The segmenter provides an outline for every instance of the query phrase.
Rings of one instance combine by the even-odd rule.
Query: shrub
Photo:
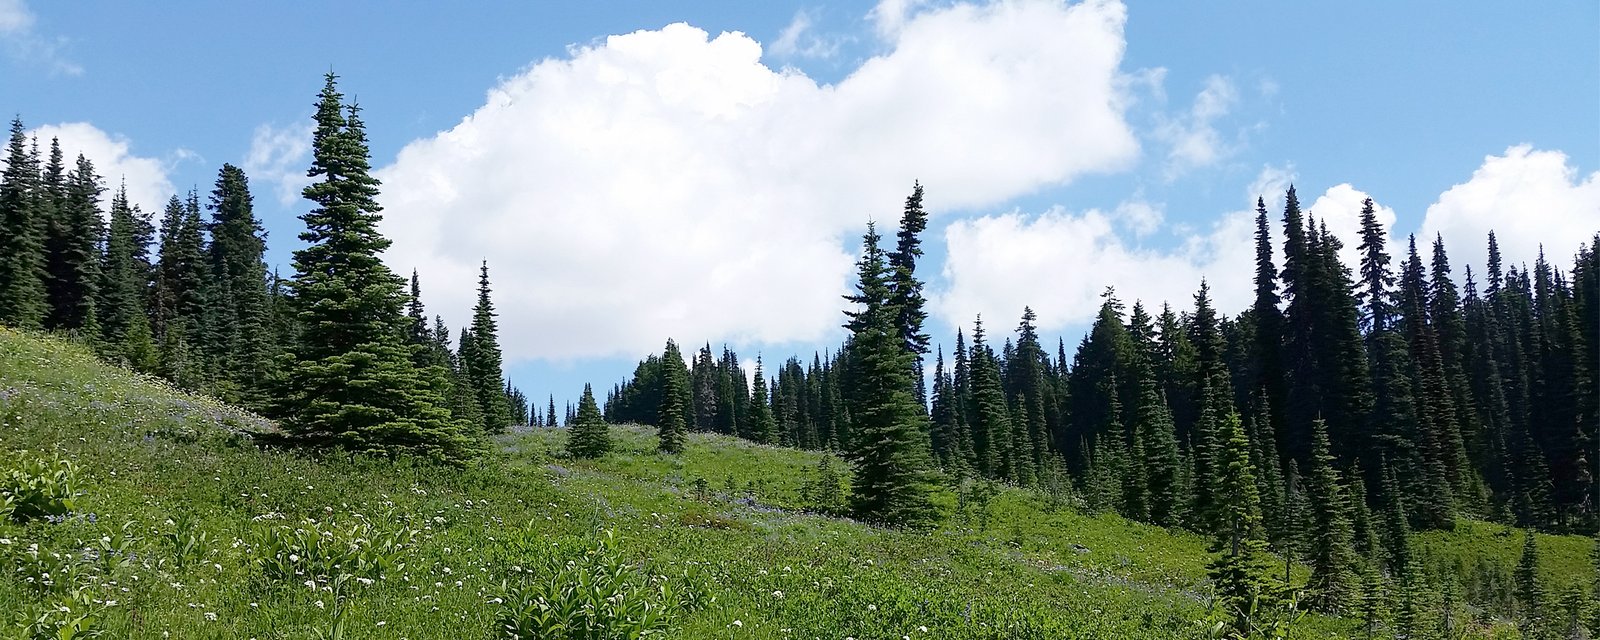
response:
[[[690,584],[674,585],[661,578],[649,579],[635,568],[623,562],[613,550],[614,535],[607,530],[599,542],[585,552],[569,559],[558,553],[539,558],[515,583],[505,582],[496,624],[498,637],[517,640],[623,640],[664,635],[675,612],[698,604],[702,599]]]
[[[75,492],[79,467],[70,461],[53,456],[48,459],[30,455],[28,451],[19,451],[15,456],[21,463],[0,473],[0,511],[15,521],[24,523],[34,519],[66,515],[76,507]]]
[[[308,520],[297,527],[280,526],[269,529],[257,539],[254,545],[257,564],[269,579],[296,581],[308,577],[330,577],[345,574],[358,577],[379,578],[405,566],[404,559],[419,531],[407,526],[385,531],[363,520],[349,525]]]

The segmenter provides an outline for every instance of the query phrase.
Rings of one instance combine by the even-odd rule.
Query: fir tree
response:
[[[669,338],[662,356],[662,367],[663,371],[661,400],[657,414],[657,423],[659,439],[658,449],[663,453],[676,454],[683,452],[687,430],[687,422],[691,409],[686,399],[689,392],[689,380],[682,355],[676,343]]]
[[[1006,401],[1000,373],[1000,365],[985,340],[981,317],[975,323],[969,363],[972,390],[971,425],[978,468],[984,474],[998,479],[1016,480],[1017,471],[1010,441],[1012,430],[1009,407]]]
[[[479,404],[483,430],[487,433],[503,433],[511,421],[510,411],[501,391],[504,384],[502,366],[502,354],[498,342],[496,316],[490,296],[491,292],[486,261],[481,264],[478,288],[478,298],[471,327],[473,346],[468,369],[473,390]]]
[[[1347,610],[1354,602],[1358,589],[1355,558],[1352,546],[1353,533],[1347,500],[1330,449],[1325,426],[1320,421],[1314,425],[1313,453],[1311,460],[1309,493],[1313,527],[1310,552],[1311,575],[1307,585],[1307,603],[1313,609],[1335,613]]]
[[[778,429],[771,408],[771,401],[761,359],[758,354],[752,386],[752,394],[750,402],[750,431],[745,437],[751,441],[763,444],[775,444]]]
[[[1237,415],[1230,413],[1223,418],[1219,435],[1222,444],[1218,458],[1220,486],[1218,512],[1218,528],[1211,551],[1220,555],[1211,562],[1209,574],[1218,598],[1217,604],[1232,618],[1232,632],[1242,637],[1251,637],[1257,620],[1272,604],[1273,589],[1267,562],[1266,544],[1262,537],[1260,513],[1254,471],[1249,462],[1249,444],[1241,428]]]
[[[1531,637],[1534,632],[1543,627],[1544,593],[1539,574],[1539,551],[1534,532],[1530,529],[1525,531],[1525,535],[1522,553],[1514,575],[1517,601],[1521,620],[1519,625],[1525,636]]]
[[[915,403],[912,356],[904,347],[895,323],[900,311],[892,304],[891,277],[875,228],[869,223],[858,265],[857,294],[846,297],[858,307],[846,313],[851,334],[851,378],[854,389],[850,399],[853,437],[845,455],[853,467],[851,509],[859,518],[896,526],[929,527],[937,520],[937,511],[932,501],[927,452],[922,435],[927,413]]]
[[[22,120],[18,117],[12,120],[4,170],[0,175],[0,324],[24,328],[40,328],[48,308],[42,278],[44,266],[44,218],[42,186],[39,179],[38,157],[27,149]]]
[[[1136,436],[1143,449],[1143,467],[1149,501],[1149,521],[1159,526],[1170,527],[1178,525],[1185,493],[1180,486],[1178,445],[1173,430],[1172,420],[1165,403],[1157,392],[1154,376],[1142,375],[1140,403],[1137,409]]]
[[[895,250],[887,254],[887,262],[891,305],[897,310],[895,325],[904,347],[912,356],[915,396],[919,406],[927,406],[927,394],[923,377],[922,358],[929,350],[929,336],[922,331],[927,317],[925,299],[922,292],[923,284],[915,275],[916,262],[923,254],[920,237],[927,225],[927,215],[922,206],[923,186],[915,182],[912,194],[907,197],[897,233],[897,242]]]
[[[579,458],[599,458],[607,454],[613,448],[608,426],[601,415],[593,394],[591,385],[585,384],[575,418],[569,428],[567,450],[570,455]]]
[[[336,446],[355,451],[390,455],[409,453],[459,463],[474,454],[476,447],[461,422],[452,419],[442,394],[444,371],[417,369],[411,361],[411,348],[403,339],[408,327],[401,309],[404,303],[402,281],[383,264],[379,256],[391,243],[377,231],[381,208],[377,203],[378,181],[370,175],[367,142],[357,107],[343,105],[334,74],[328,73],[318,102],[312,146],[313,160],[307,176],[316,180],[302,191],[314,207],[301,217],[308,227],[300,236],[308,245],[294,253],[296,299],[301,330],[288,365],[281,406],[286,434],[294,441],[313,446]]]
[[[102,217],[98,202],[104,189],[92,163],[80,153],[73,170],[66,176],[63,198],[45,228],[45,288],[49,309],[45,322],[45,328],[77,332],[98,339],[98,319],[95,307],[99,277],[99,247],[102,241],[103,227]]]
[[[113,196],[110,224],[106,248],[100,269],[101,281],[98,289],[100,296],[97,306],[103,318],[101,322],[103,353],[139,371],[154,373],[159,360],[145,311],[144,297],[148,274],[138,255],[138,247],[149,240],[141,231],[139,211],[128,203],[125,185]]]
[[[208,205],[212,213],[210,255],[212,276],[226,294],[215,301],[214,315],[231,328],[217,355],[233,364],[222,371],[249,406],[266,409],[272,393],[270,383],[274,376],[273,363],[278,347],[269,329],[266,266],[264,260],[266,234],[255,215],[247,177],[240,168],[225,163],[220,170]]]

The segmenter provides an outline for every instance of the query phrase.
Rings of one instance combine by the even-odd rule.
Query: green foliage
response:
[[[568,429],[569,435],[566,449],[570,456],[580,458],[599,458],[607,454],[612,448],[609,426],[601,415],[590,385],[586,384],[579,403],[576,417]]]
[[[308,244],[294,253],[296,276],[293,284],[301,331],[286,364],[286,377],[281,405],[288,442],[315,447],[338,447],[354,452],[390,456],[412,454],[460,465],[477,454],[475,442],[445,406],[446,373],[438,368],[418,369],[411,360],[416,346],[405,342],[408,319],[400,312],[404,301],[401,280],[384,265],[379,255],[391,244],[377,229],[381,208],[376,202],[379,182],[369,174],[369,149],[357,106],[344,104],[333,73],[328,74],[318,103],[309,176],[315,180],[302,191],[314,207],[301,217],[307,228],[299,237]]]
[[[283,583],[297,584],[305,580],[325,580],[343,575],[372,579],[382,578],[407,566],[406,559],[420,532],[406,525],[383,526],[360,518],[347,522],[307,520],[294,526],[283,525],[267,528],[252,543],[255,564],[268,579]]]
[[[695,602],[697,596],[685,594],[683,585],[671,585],[624,562],[614,549],[614,532],[606,530],[593,547],[576,553],[560,549],[520,550],[542,555],[525,559],[520,571],[504,584],[496,617],[497,637],[512,640],[629,640],[665,635],[674,614],[688,602]]]
[[[13,465],[0,472],[0,503],[5,504],[0,513],[7,513],[12,520],[23,523],[38,519],[69,514],[77,508],[80,469],[77,464],[53,454],[47,456],[23,450],[12,453]]]
[[[657,421],[659,440],[658,448],[662,453],[675,454],[683,452],[691,408],[688,400],[690,392],[687,367],[676,343],[669,338],[662,357],[663,383]]]

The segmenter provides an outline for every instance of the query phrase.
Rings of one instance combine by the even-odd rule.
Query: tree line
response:
[[[1354,612],[1378,580],[1418,583],[1409,532],[1452,528],[1457,518],[1487,519],[1560,534],[1595,531],[1597,382],[1600,365],[1600,233],[1563,270],[1541,253],[1531,267],[1506,264],[1492,231],[1488,236],[1488,263],[1480,274],[1467,265],[1460,288],[1442,238],[1434,237],[1426,260],[1414,237],[1393,257],[1371,200],[1362,203],[1359,265],[1353,270],[1338,258],[1344,243],[1301,207],[1292,186],[1279,219],[1284,244],[1273,247],[1273,218],[1258,198],[1253,304],[1232,317],[1218,310],[1204,281],[1186,306],[1126,304],[1107,287],[1095,323],[1070,354],[1063,339],[1047,351],[1030,308],[999,346],[980,317],[957,331],[951,352],[934,346],[932,379],[925,382],[919,364],[928,350],[923,297],[914,269],[926,218],[919,184],[907,201],[893,250],[883,251],[874,228],[864,237],[856,293],[847,297],[847,340],[835,350],[769,367],[760,357],[748,378],[735,351],[703,345],[686,363],[674,341],[606,395],[606,420],[657,424],[676,443],[685,429],[734,435],[760,443],[835,451],[854,461],[857,516],[897,524],[925,522],[927,504],[894,504],[897,495],[924,500],[931,472],[949,479],[976,477],[1050,490],[1071,487],[1087,508],[1213,536],[1221,557],[1213,575],[1232,576],[1234,607],[1259,599],[1269,582],[1265,553],[1310,564],[1313,575],[1301,594],[1318,610]]]
[[[255,214],[247,176],[239,167],[224,163],[205,202],[197,191],[171,197],[159,219],[129,201],[124,184],[111,195],[108,212],[99,205],[105,188],[91,161],[80,154],[69,166],[57,139],[43,152],[18,118],[13,119],[0,180],[0,325],[66,334],[89,344],[103,357],[191,390],[243,405],[280,421],[284,433],[267,435],[296,445],[389,455],[419,455],[452,462],[467,461],[481,446],[482,438],[518,424],[554,422],[554,397],[548,415],[505,379],[487,266],[482,264],[472,321],[455,336],[439,316],[429,317],[422,303],[419,276],[414,270],[408,285],[378,258],[390,242],[379,233],[379,181],[370,174],[370,154],[359,105],[346,103],[331,72],[318,98],[305,197],[310,203],[290,278],[266,269],[266,233]]]

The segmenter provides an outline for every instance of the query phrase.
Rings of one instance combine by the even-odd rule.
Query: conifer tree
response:
[[[974,437],[974,448],[980,471],[990,477],[1015,481],[1017,475],[1016,460],[1012,454],[1011,439],[1012,429],[1009,407],[1006,401],[1000,373],[1000,364],[987,344],[980,316],[975,323],[969,363],[972,391],[971,425]]]
[[[922,206],[923,186],[915,182],[912,194],[907,197],[898,230],[896,248],[886,256],[889,273],[890,303],[897,311],[895,325],[905,349],[912,355],[915,397],[920,406],[927,407],[927,395],[923,373],[922,358],[929,350],[929,336],[924,333],[923,326],[927,318],[925,297],[922,292],[923,284],[915,275],[916,262],[923,254],[920,237],[927,225],[927,215]]]
[[[98,338],[98,320],[95,305],[99,280],[100,246],[103,234],[103,223],[98,201],[104,189],[92,163],[80,153],[73,170],[66,175],[62,199],[45,228],[45,289],[49,307],[45,322],[45,328],[76,332],[92,338]]]
[[[1218,528],[1212,544],[1212,552],[1219,554],[1210,564],[1209,574],[1216,592],[1219,606],[1232,617],[1232,632],[1241,637],[1252,637],[1258,616],[1272,606],[1273,589],[1268,566],[1266,544],[1262,537],[1260,512],[1254,472],[1249,460],[1249,444],[1241,428],[1237,415],[1229,413],[1222,419],[1219,435],[1223,443],[1218,456],[1220,486],[1218,512]]]
[[[148,243],[149,237],[142,232],[140,214],[128,201],[124,184],[113,197],[108,237],[100,271],[99,298],[97,305],[103,318],[101,324],[103,353],[139,371],[155,373],[158,357],[145,311],[144,296],[149,276],[138,255],[141,243]]]
[[[1530,529],[1525,531],[1525,538],[1521,557],[1515,571],[1516,598],[1519,608],[1520,626],[1525,637],[1530,637],[1543,626],[1544,593],[1539,574],[1539,552],[1534,532]]]
[[[772,444],[776,443],[778,428],[771,407],[771,400],[761,357],[758,354],[752,386],[752,394],[750,402],[750,430],[745,437],[754,442],[762,444]]]
[[[612,448],[609,426],[604,420],[594,398],[591,385],[585,384],[575,417],[570,426],[567,447],[568,454],[578,458],[599,458],[607,454]]]
[[[272,365],[278,348],[269,329],[266,266],[264,261],[266,233],[255,215],[247,177],[242,170],[232,164],[224,164],[220,170],[208,206],[212,213],[210,226],[210,260],[213,279],[226,295],[215,301],[213,315],[230,328],[217,356],[233,363],[222,371],[233,387],[237,388],[248,406],[266,408],[272,395],[270,384],[275,375]]]
[[[676,343],[669,338],[662,357],[662,392],[657,417],[659,443],[658,448],[662,453],[677,454],[683,452],[687,431],[687,422],[691,409],[686,399],[689,393],[689,382],[683,358]]]
[[[502,354],[498,342],[498,330],[492,300],[486,260],[481,264],[478,288],[478,296],[471,327],[473,343],[468,370],[473,390],[477,400],[482,418],[482,428],[487,433],[503,433],[511,421],[510,411],[501,391],[503,385]]]
[[[1149,521],[1159,526],[1170,527],[1178,525],[1183,503],[1187,496],[1180,486],[1178,445],[1173,430],[1171,416],[1157,390],[1155,378],[1147,373],[1142,376],[1140,402],[1136,415],[1136,437],[1143,450],[1143,467],[1149,502]]]
[[[1272,434],[1283,430],[1285,399],[1287,390],[1282,351],[1284,344],[1284,319],[1278,292],[1277,270],[1274,264],[1268,215],[1263,198],[1258,196],[1255,238],[1256,261],[1255,296],[1251,310],[1254,318],[1255,328],[1252,358],[1256,366],[1256,376],[1252,383],[1252,391],[1259,390],[1256,400],[1268,409],[1267,417]]]
[[[931,498],[928,456],[924,438],[926,413],[914,397],[912,356],[904,347],[895,323],[900,311],[892,303],[891,277],[875,228],[869,223],[858,264],[858,280],[855,294],[846,298],[858,308],[846,311],[847,327],[851,332],[851,378],[853,389],[850,400],[853,439],[845,454],[853,469],[851,507],[856,516],[870,521],[915,528],[931,526],[939,516]]]
[[[19,117],[12,119],[4,169],[0,174],[0,324],[24,328],[40,328],[47,311],[46,298],[42,277],[44,266],[44,221],[43,196],[36,153],[31,153],[27,147],[23,123]]]
[[[1313,428],[1313,452],[1311,460],[1309,493],[1313,526],[1310,550],[1311,575],[1307,585],[1307,604],[1315,610],[1336,613],[1348,610],[1353,605],[1358,589],[1355,557],[1352,546],[1353,531],[1347,501],[1329,444],[1325,425],[1318,421]]]
[[[302,191],[314,207],[301,217],[307,227],[300,237],[308,246],[294,253],[296,299],[301,330],[287,365],[281,405],[287,437],[302,444],[390,455],[409,453],[458,463],[475,454],[476,447],[462,423],[452,418],[442,393],[444,371],[418,370],[411,361],[411,347],[403,339],[409,326],[401,310],[405,300],[401,280],[382,263],[380,255],[391,243],[377,231],[381,208],[376,201],[379,182],[369,174],[369,151],[358,107],[344,105],[331,71],[319,96],[312,144],[313,160],[307,176],[316,180]]]

